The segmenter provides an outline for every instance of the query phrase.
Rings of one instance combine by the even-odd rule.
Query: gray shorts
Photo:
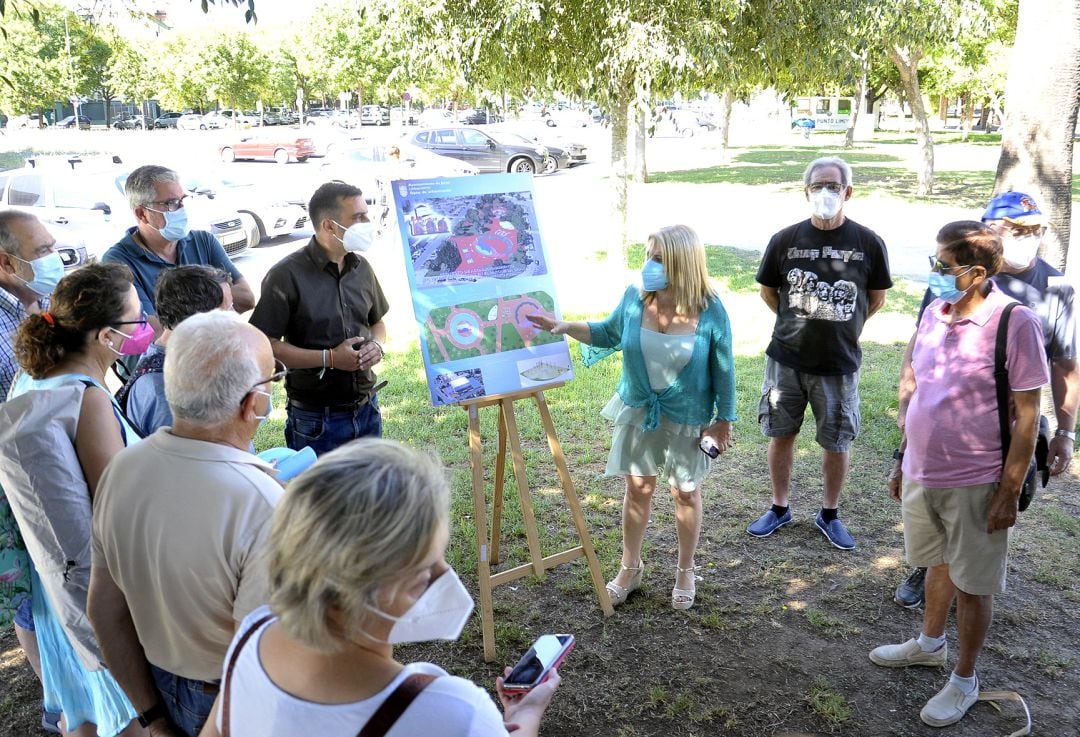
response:
[[[758,420],[763,434],[768,437],[790,437],[798,434],[802,425],[807,404],[811,407],[817,427],[816,440],[823,449],[834,452],[846,452],[858,434],[860,425],[859,398],[859,372],[842,375],[813,375],[795,370],[766,357],[765,372],[758,412]]]

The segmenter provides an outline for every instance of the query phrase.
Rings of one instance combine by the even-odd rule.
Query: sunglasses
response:
[[[941,273],[950,272],[956,269],[968,269],[972,268],[971,266],[959,265],[950,266],[945,264],[935,256],[932,255],[928,257],[930,268],[932,272]]]

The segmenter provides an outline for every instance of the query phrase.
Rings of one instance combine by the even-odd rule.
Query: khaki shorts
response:
[[[905,478],[903,482],[902,503],[906,557],[910,566],[927,567],[948,564],[950,579],[959,590],[972,595],[990,595],[1005,591],[1009,537],[1012,528],[987,534],[987,510],[998,485],[994,483],[955,488],[929,489]]]

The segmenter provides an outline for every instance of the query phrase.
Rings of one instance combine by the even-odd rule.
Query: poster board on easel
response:
[[[460,403],[563,383],[574,376],[567,341],[536,329],[525,317],[538,312],[558,319],[560,315],[549,260],[536,213],[532,176],[524,173],[394,181],[391,185],[431,400],[434,406]]]
[[[488,175],[461,178],[394,181],[392,187],[432,405],[460,405],[468,414],[470,459],[477,540],[479,596],[485,661],[495,659],[492,588],[529,575],[543,576],[546,569],[584,557],[603,614],[613,615],[598,561],[542,389],[561,385],[574,376],[566,339],[537,330],[525,317],[538,312],[557,319],[561,316],[534,205],[531,175]],[[514,404],[522,399],[535,401],[580,543],[577,547],[544,556],[541,549],[537,522],[532,507]],[[531,562],[493,574],[491,566],[499,563],[499,542],[507,454],[516,480]],[[499,408],[498,441],[490,528],[479,415],[483,407]]]

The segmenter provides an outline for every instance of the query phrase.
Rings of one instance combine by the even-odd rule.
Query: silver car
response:
[[[65,266],[73,268],[101,256],[122,237],[123,231],[136,223],[123,190],[130,167],[111,165],[96,167],[93,162],[78,164],[74,170],[64,162],[38,162],[35,166],[0,172],[0,206],[27,211],[37,216],[57,239]],[[238,211],[228,209],[205,198],[194,198],[186,205],[192,228],[209,231],[219,240],[230,258],[241,255],[258,241],[250,232],[249,223]]]

